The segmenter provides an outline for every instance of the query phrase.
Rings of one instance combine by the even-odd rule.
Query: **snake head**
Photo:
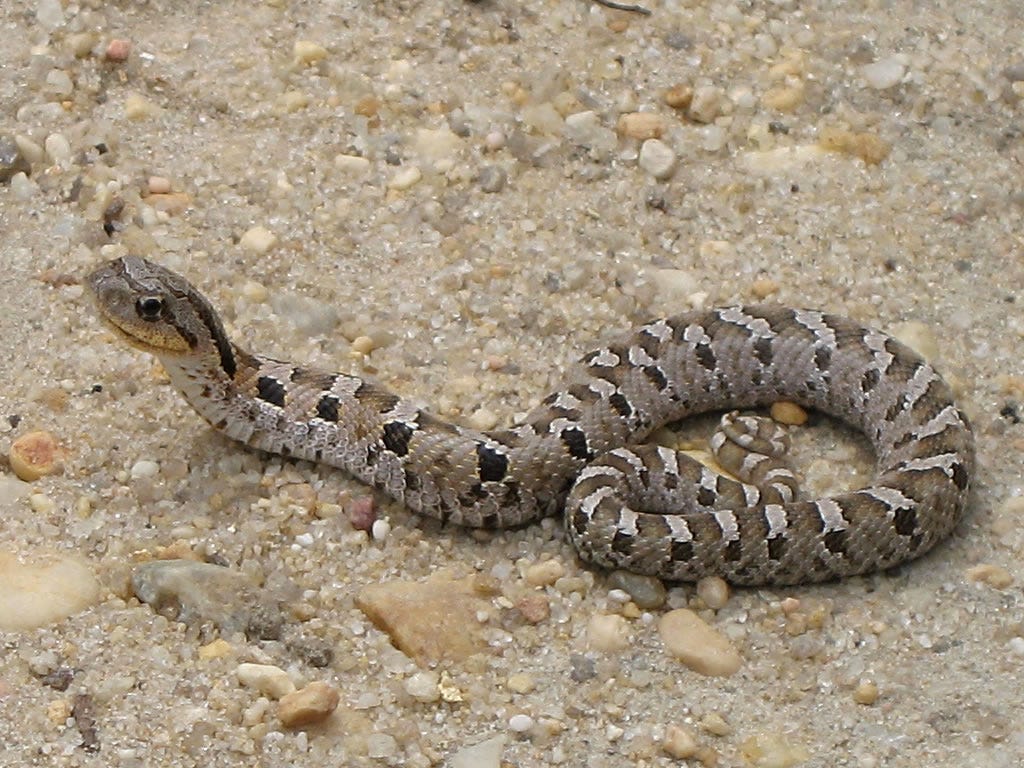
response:
[[[165,360],[192,357],[200,359],[213,355],[219,356],[221,367],[230,375],[234,374],[233,350],[217,314],[206,298],[181,276],[161,266],[140,257],[126,256],[104,264],[89,275],[88,284],[94,294],[101,316],[130,344]]]

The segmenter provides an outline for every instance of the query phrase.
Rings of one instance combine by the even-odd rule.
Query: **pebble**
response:
[[[805,90],[802,86],[787,85],[770,88],[764,93],[761,100],[765,107],[779,112],[788,113],[794,112],[804,102]]]
[[[276,235],[265,227],[257,225],[252,227],[245,232],[239,240],[239,245],[244,249],[258,255],[264,255],[271,251],[277,243],[278,239]]]
[[[272,699],[279,699],[295,691],[296,687],[285,670],[273,665],[250,663],[241,663],[236,669],[236,676],[240,684],[257,690],[262,694]]]
[[[818,139],[818,144],[822,149],[860,158],[868,165],[876,165],[882,162],[889,154],[892,146],[887,142],[871,133],[863,132],[858,133],[831,126],[821,130]]]
[[[856,687],[853,692],[853,698],[856,703],[863,705],[872,705],[877,701],[879,694],[879,690],[877,684],[872,681],[861,681]]]
[[[788,735],[778,732],[767,732],[752,736],[744,741],[740,746],[740,753],[745,761],[756,768],[792,768],[810,759],[811,755],[804,747],[790,743]]]
[[[99,601],[100,586],[89,564],[69,554],[40,551],[28,552],[20,555],[0,549],[0,631],[19,632],[50,625],[82,611]]]
[[[159,463],[149,460],[139,460],[133,464],[129,472],[131,479],[151,478],[159,475]]]
[[[367,158],[357,155],[339,154],[334,157],[333,161],[336,168],[345,173],[352,176],[360,176],[364,175],[370,170],[371,164]]]
[[[172,193],[172,185],[170,179],[160,176],[150,176],[147,181],[147,188],[150,195],[158,194],[160,195]]]
[[[395,646],[421,666],[463,660],[487,647],[477,615],[488,607],[475,588],[473,577],[453,581],[447,574],[439,574],[423,582],[393,581],[366,585],[355,597],[356,605],[377,627],[388,635]]]
[[[547,619],[550,615],[550,605],[547,596],[541,593],[534,593],[523,596],[516,601],[515,606],[525,621],[531,624],[538,624]]]
[[[633,573],[623,570],[617,570],[610,573],[607,579],[608,589],[620,589],[626,592],[636,605],[646,610],[659,608],[665,604],[667,593],[663,583],[657,578]]]
[[[676,155],[670,147],[658,139],[651,138],[643,142],[640,149],[638,161],[639,166],[648,174],[659,180],[665,180],[672,176],[676,168]]]
[[[30,494],[32,487],[29,483],[17,478],[4,474],[0,476],[0,510],[13,505]]]
[[[978,564],[967,569],[966,573],[967,579],[973,582],[983,583],[996,589],[1005,589],[1013,585],[1014,581],[1013,575],[1004,567],[992,564]]]
[[[61,0],[38,0],[35,11],[35,17],[40,26],[47,30],[53,30],[61,26],[65,23],[64,13]]]
[[[694,93],[692,86],[688,84],[678,84],[669,88],[663,95],[663,99],[666,104],[674,109],[681,110],[687,110],[690,106],[692,102]]]
[[[503,735],[498,735],[471,746],[463,748],[452,754],[450,762],[451,768],[501,768],[501,757],[507,738]]]
[[[340,694],[334,687],[323,681],[314,681],[297,691],[285,695],[279,702],[277,710],[277,717],[285,727],[299,727],[319,722],[327,718],[337,707],[340,701]]]
[[[62,452],[55,437],[49,432],[39,430],[25,433],[13,441],[8,453],[9,464],[17,477],[25,482],[33,482],[44,476],[60,471],[62,464]]]
[[[563,130],[563,135],[570,141],[579,146],[587,147],[592,155],[599,156],[612,152],[618,143],[615,132],[603,125],[599,116],[593,111],[587,110],[568,115],[565,119]]]
[[[221,629],[222,633],[242,632],[263,639],[272,639],[280,635],[284,620],[279,604],[261,590],[244,574],[221,566],[185,559],[151,561],[137,566],[131,575],[131,586],[136,597],[160,613],[171,613],[178,621],[192,625],[209,622]]]
[[[779,401],[772,404],[769,412],[772,419],[780,424],[794,426],[799,426],[805,424],[808,419],[808,415],[807,411],[797,404],[789,401]]]
[[[508,722],[509,729],[517,733],[525,733],[529,731],[534,727],[535,721],[531,716],[522,713],[511,716]]]
[[[130,94],[125,98],[124,107],[124,112],[126,119],[134,121],[139,121],[151,118],[157,115],[161,112],[160,108],[139,94]]]
[[[695,613],[687,609],[677,609],[663,615],[659,623],[659,631],[668,653],[696,672],[711,676],[730,676],[740,669],[742,659],[727,638],[706,623]]]
[[[680,726],[672,724],[667,727],[662,742],[662,748],[670,757],[680,760],[696,756],[698,749],[698,745],[692,732]]]
[[[870,88],[878,90],[886,90],[899,84],[906,73],[907,59],[904,55],[897,54],[876,61],[861,68],[861,72]]]
[[[720,87],[706,85],[695,88],[687,114],[692,121],[708,124],[712,122],[721,114],[724,92]]]
[[[294,60],[297,65],[309,66],[323,60],[327,57],[328,53],[326,49],[320,45],[312,41],[306,40],[297,40],[293,46],[293,50]]]
[[[622,651],[629,647],[631,643],[629,624],[622,616],[615,614],[600,614],[590,617],[587,628],[587,642],[589,648],[604,653],[614,653]]]
[[[114,38],[109,42],[104,54],[104,57],[107,61],[120,63],[126,61],[130,56],[132,45],[130,40]]]
[[[375,519],[370,530],[371,536],[374,541],[379,542],[385,541],[391,533],[391,523],[386,519]]]
[[[352,527],[356,530],[364,531],[372,533],[372,528],[377,519],[377,512],[374,498],[370,495],[355,497],[346,505],[345,509]]]
[[[517,673],[508,677],[506,685],[510,691],[521,694],[526,694],[532,692],[536,687],[536,682],[534,678],[528,674],[522,673]]]
[[[720,713],[712,711],[704,715],[699,722],[700,727],[706,732],[714,736],[723,737],[731,734],[733,730],[731,726]]]
[[[724,608],[729,598],[729,585],[725,580],[719,577],[712,576],[703,578],[698,581],[696,587],[696,591],[697,595],[707,607],[717,611]]]
[[[422,179],[422,172],[418,166],[413,165],[403,168],[396,173],[387,184],[388,188],[397,191],[403,191],[409,189]]]
[[[438,129],[432,129],[420,128],[416,130],[412,144],[412,149],[421,160],[429,165],[437,167],[439,163],[453,160],[461,148],[464,142],[462,138],[446,127]]]
[[[395,738],[387,733],[378,733],[371,733],[366,739],[367,752],[367,756],[376,760],[386,760],[395,756],[398,750],[398,744]]]
[[[8,183],[16,173],[31,174],[31,169],[30,163],[16,139],[8,135],[0,135],[0,183]]]
[[[665,133],[666,127],[664,118],[659,114],[648,112],[633,112],[620,115],[617,124],[617,130],[619,134],[642,141],[659,138]]]
[[[525,579],[528,584],[536,587],[552,585],[565,574],[565,566],[558,560],[554,559],[551,559],[530,565],[526,570]]]
[[[199,660],[209,660],[222,658],[229,655],[234,652],[234,647],[227,641],[222,638],[218,638],[209,643],[199,647],[197,653]]]
[[[482,191],[486,193],[498,193],[504,188],[507,182],[507,173],[502,167],[494,165],[487,165],[480,170],[477,181]]]
[[[48,134],[44,142],[44,150],[48,158],[54,163],[60,164],[69,162],[71,158],[71,147],[68,139],[59,133]]]
[[[404,690],[414,699],[423,703],[430,703],[438,701],[441,697],[439,685],[440,679],[438,673],[431,671],[419,671],[410,676],[404,683]]]

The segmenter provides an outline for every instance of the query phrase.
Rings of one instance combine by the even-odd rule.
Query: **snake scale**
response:
[[[140,257],[124,257],[102,265],[88,278],[102,316],[130,342],[160,359],[172,382],[200,415],[221,432],[254,448],[338,467],[377,487],[416,512],[459,525],[496,529],[564,511],[566,528],[581,557],[598,565],[687,582],[714,574],[740,585],[809,583],[888,568],[921,555],[953,531],[965,508],[974,461],[973,436],[967,419],[954,403],[950,388],[927,361],[893,338],[843,317],[770,305],[699,310],[651,322],[583,358],[580,378],[543,400],[519,425],[504,431],[481,432],[447,423],[366,378],[318,370],[253,354],[230,341],[212,304],[183,277]],[[795,501],[786,472],[771,457],[752,450],[739,463],[751,465],[747,483],[728,478],[679,453],[641,441],[659,426],[702,412],[763,406],[784,399],[838,418],[863,432],[874,447],[878,463],[870,486],[824,498]],[[740,434],[738,445],[772,442]]]

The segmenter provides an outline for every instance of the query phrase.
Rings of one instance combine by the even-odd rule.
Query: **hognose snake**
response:
[[[696,311],[652,322],[583,358],[583,376],[547,398],[513,429],[484,433],[446,423],[365,378],[313,369],[249,353],[230,341],[212,304],[181,276],[139,257],[126,257],[104,264],[88,278],[102,316],[133,344],[157,356],[184,397],[216,429],[255,448],[336,466],[379,488],[414,511],[460,525],[487,528],[513,526],[564,510],[567,531],[584,560],[684,582],[716,574],[736,584],[787,584],[818,581],[887,568],[921,555],[952,531],[964,511],[974,460],[973,436],[946,383],[919,355],[889,336],[838,316],[774,306],[734,307]],[[702,412],[764,405],[786,399],[833,416],[863,431],[875,449],[878,466],[869,487],[814,500],[794,501],[791,477],[778,461],[752,450],[772,447],[773,437],[743,431],[740,418],[733,421],[750,484],[730,479],[679,453],[640,442],[660,425]]]

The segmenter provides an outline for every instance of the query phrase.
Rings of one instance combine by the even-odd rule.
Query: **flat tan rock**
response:
[[[476,592],[473,577],[456,580],[442,574],[423,582],[396,581],[365,586],[356,597],[356,604],[378,628],[387,633],[395,646],[422,666],[441,661],[458,661],[487,649],[476,613],[488,605]]]
[[[659,622],[659,630],[668,653],[695,671],[710,676],[730,676],[741,667],[742,659],[729,640],[705,622],[695,613],[687,609],[678,609],[666,613]]]
[[[100,586],[91,568],[86,562],[65,553],[35,552],[22,557],[0,550],[0,631],[22,631],[53,624],[79,612],[99,601]]]

